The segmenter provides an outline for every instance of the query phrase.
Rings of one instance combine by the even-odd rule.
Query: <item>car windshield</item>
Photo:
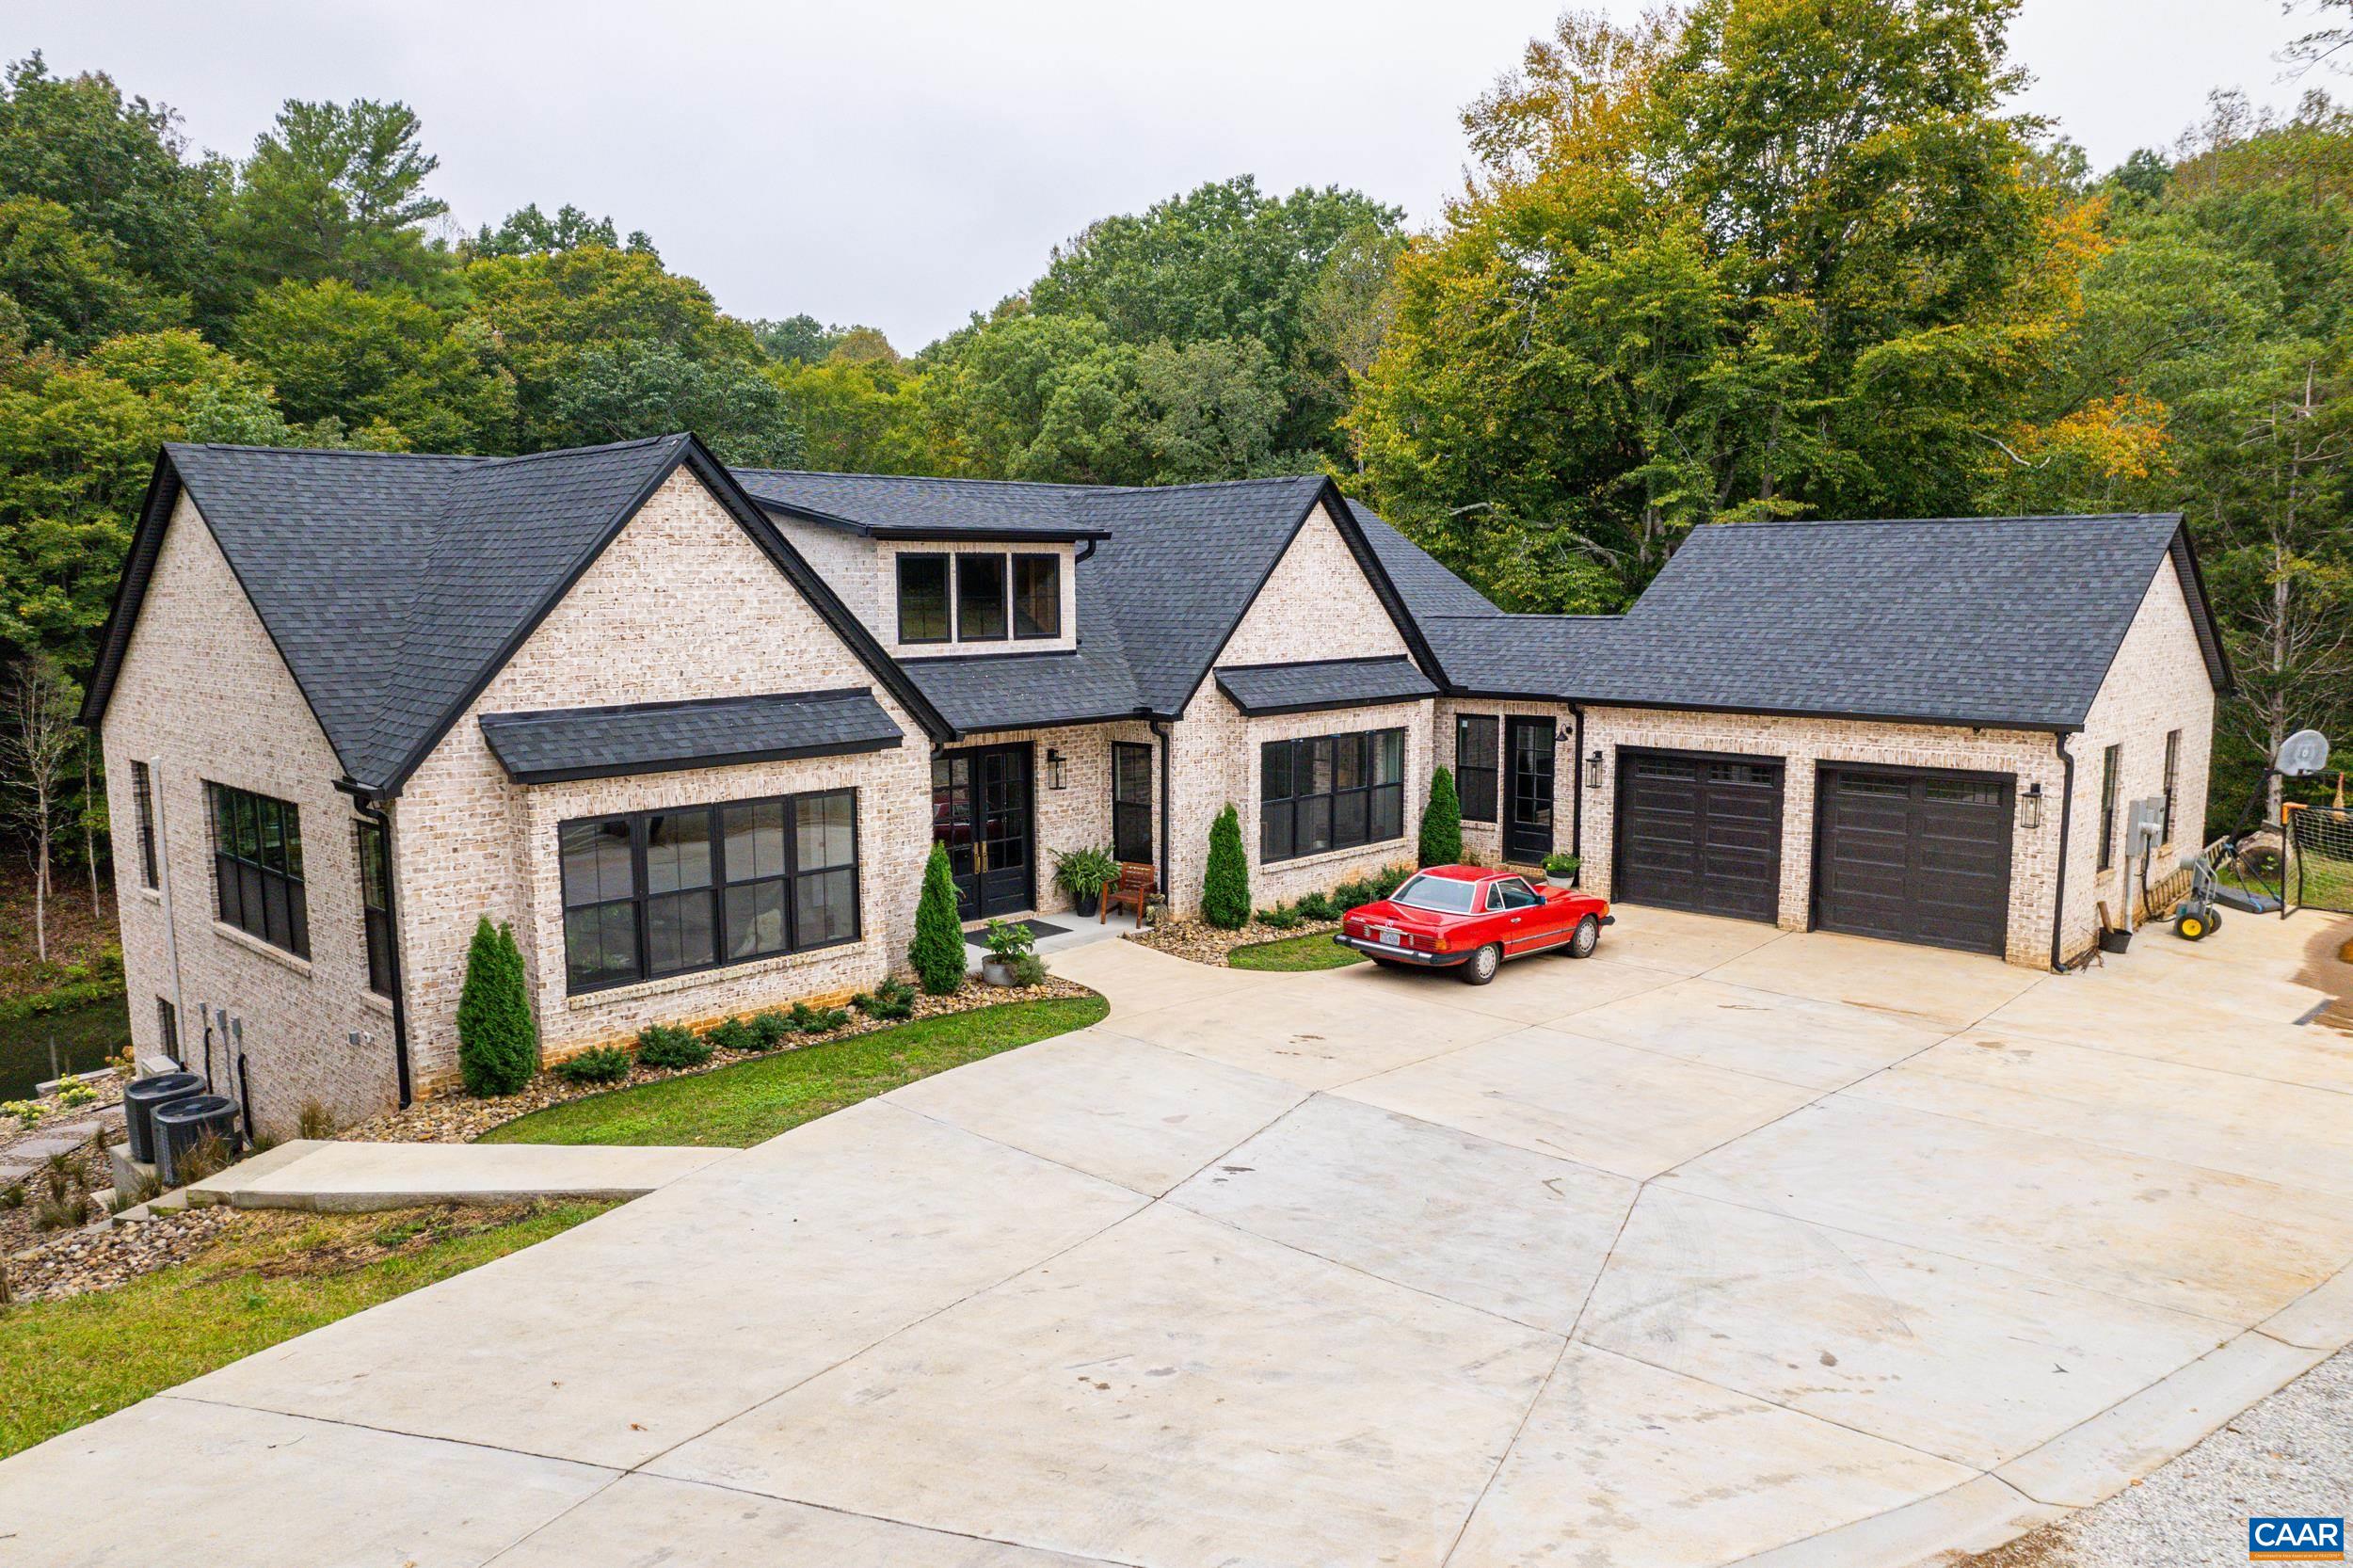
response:
[[[1391,897],[1391,902],[1409,907],[1447,913],[1470,913],[1478,883],[1418,874],[1406,881]]]

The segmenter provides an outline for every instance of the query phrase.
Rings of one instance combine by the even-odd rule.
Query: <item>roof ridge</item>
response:
[[[379,458],[466,464],[477,464],[499,460],[484,455],[389,451],[369,448],[305,446],[202,441],[168,441],[163,444],[167,450],[249,453],[293,456]]]
[[[799,478],[897,481],[959,486],[1029,489],[1060,495],[1149,494],[1257,485],[1320,483],[1326,477],[1321,474],[1272,475],[1160,485],[1109,485],[1010,479],[957,475],[891,474],[847,471],[769,469],[728,465],[733,473]]]
[[[2018,522],[2070,522],[2178,521],[2184,515],[2179,512],[2102,512],[1883,518],[1785,518],[1750,520],[1737,523],[1705,525],[1692,531],[1695,536],[1717,527],[1751,528],[1765,527],[1872,527],[1912,524],[1952,524]]]

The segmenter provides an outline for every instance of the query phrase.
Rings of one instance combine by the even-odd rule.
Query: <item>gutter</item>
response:
[[[2050,957],[2050,967],[2055,973],[2067,973],[2063,960],[2063,926],[2075,760],[2068,746],[2069,731],[2053,731],[2056,751],[2063,764],[2063,774],[2055,894]]]
[[[337,781],[336,787],[353,795],[355,811],[376,825],[383,836],[386,863],[386,908],[392,988],[392,998],[394,1062],[398,1107],[405,1110],[413,1104],[414,1096],[406,1008],[396,856],[392,821],[378,797],[348,778]]]
[[[1167,720],[1154,718],[1148,721],[1148,728],[1159,739],[1160,828],[1158,836],[1160,891],[1169,909],[1174,910],[1173,892],[1169,886],[1169,858],[1173,824],[1170,768],[1173,738]],[[1143,918],[1139,910],[1139,925]]]

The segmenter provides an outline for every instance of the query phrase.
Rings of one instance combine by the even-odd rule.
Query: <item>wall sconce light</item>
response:
[[[2029,830],[2040,829],[2042,820],[2043,792],[2041,782],[2030,783],[2026,792],[2020,803],[2019,820],[2022,826]]]
[[[1060,791],[1066,787],[1066,761],[1058,749],[1049,747],[1046,757],[1048,784],[1049,790]]]
[[[1596,790],[1600,789],[1603,783],[1604,755],[1601,749],[1596,748],[1587,758],[1585,767],[1585,781],[1587,788]]]

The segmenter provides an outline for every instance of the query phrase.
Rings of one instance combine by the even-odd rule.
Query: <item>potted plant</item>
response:
[[[1075,913],[1082,917],[1096,915],[1103,890],[1120,877],[1120,866],[1108,847],[1086,846],[1055,854],[1054,882],[1070,894]]]
[[[1547,885],[1557,888],[1576,887],[1581,867],[1581,856],[1570,854],[1555,853],[1545,856],[1543,866]]]
[[[1044,977],[1044,966],[1033,951],[1035,938],[1026,923],[1008,924],[993,918],[986,922],[985,935],[986,952],[982,964],[983,980],[992,986],[1008,987],[1038,984]]]

